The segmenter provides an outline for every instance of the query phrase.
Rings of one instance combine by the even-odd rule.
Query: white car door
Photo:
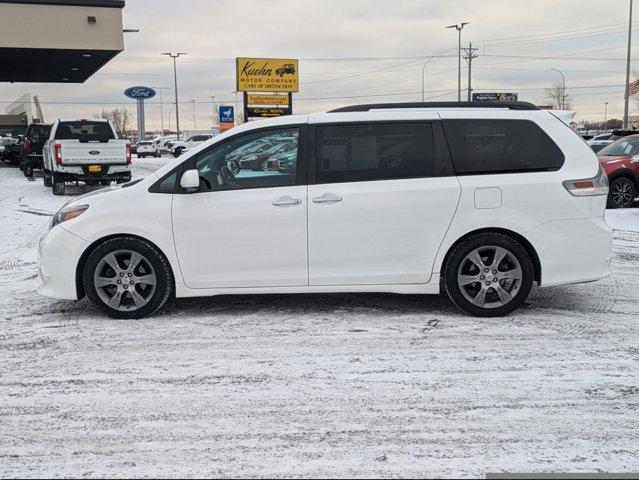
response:
[[[442,143],[441,124],[426,122],[370,123],[327,125],[317,124],[315,132],[317,184],[309,185],[309,285],[348,285],[415,284],[429,282],[435,256],[454,215],[460,194],[460,184],[450,169],[442,172],[439,158],[434,147],[433,130]]]
[[[213,146],[188,160],[186,168],[198,168],[201,184],[199,193],[175,193],[172,208],[175,245],[184,282],[189,288],[308,286],[306,185],[305,168],[300,170],[299,165],[292,171],[271,170],[263,172],[242,170],[234,176],[229,164],[235,152],[250,143],[261,143],[260,152],[280,142],[293,140],[301,145],[300,127],[289,127],[239,135]]]

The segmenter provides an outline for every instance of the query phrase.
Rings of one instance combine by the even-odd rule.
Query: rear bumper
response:
[[[124,163],[122,164],[90,164],[93,165],[99,165],[101,168],[99,172],[90,172],[88,164],[62,164],[55,167],[56,173],[64,175],[64,181],[86,181],[117,180],[130,180],[131,176],[131,168],[129,164]]]
[[[76,267],[82,254],[90,244],[59,225],[48,231],[39,241],[39,261],[38,274],[41,284],[38,293],[45,296],[62,299],[76,300],[78,296],[76,286]]]
[[[554,221],[545,223],[524,234],[535,248],[540,260],[542,286],[552,286],[593,281],[603,278],[611,274],[612,231],[602,216],[597,218]]]

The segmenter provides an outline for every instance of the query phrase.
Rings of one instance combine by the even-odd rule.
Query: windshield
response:
[[[600,157],[601,156],[631,156],[639,154],[639,136],[629,137],[623,138],[609,145],[598,153]]]
[[[110,126],[107,122],[94,121],[90,120],[79,120],[77,121],[60,122],[56,130],[55,135],[55,140],[72,140],[95,141],[105,141],[116,138]]]

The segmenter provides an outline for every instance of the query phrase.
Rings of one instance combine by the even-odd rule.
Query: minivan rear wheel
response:
[[[83,285],[88,298],[98,308],[111,317],[121,319],[141,318],[150,315],[156,311],[166,302],[173,288],[172,274],[168,261],[155,246],[144,240],[134,237],[119,237],[107,240],[96,248],[89,256],[83,271]]]
[[[534,267],[529,254],[521,244],[509,236],[499,233],[479,233],[466,238],[456,246],[449,256],[444,271],[444,281],[448,295],[455,305],[468,314],[480,317],[493,317],[505,315],[520,307],[526,300],[532,287],[534,276]]]

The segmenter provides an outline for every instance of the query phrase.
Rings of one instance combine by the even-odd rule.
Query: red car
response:
[[[598,158],[601,165],[607,175],[609,180],[610,188],[608,199],[608,208],[627,208],[632,206],[639,191],[639,135],[632,135],[619,139],[598,152]]]

